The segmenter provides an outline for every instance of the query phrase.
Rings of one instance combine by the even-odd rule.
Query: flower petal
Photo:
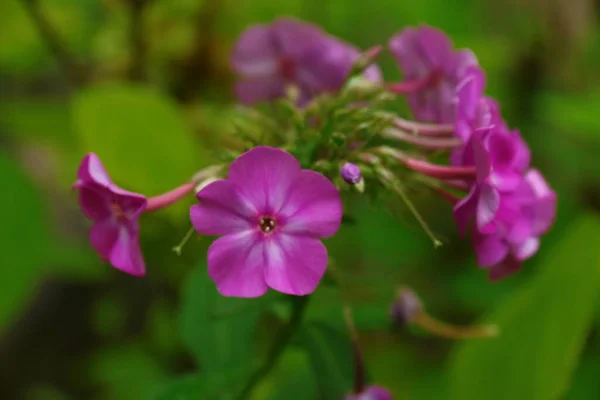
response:
[[[250,298],[262,296],[268,289],[264,276],[265,265],[264,252],[264,246],[261,240],[261,233],[251,230],[234,233],[222,237],[213,242],[208,251],[208,272],[211,279],[216,282],[217,289],[223,296],[242,297]]]
[[[109,217],[98,221],[94,223],[90,231],[90,241],[93,247],[100,255],[105,260],[109,260],[113,249],[119,236],[119,225],[114,218]]]
[[[305,295],[313,292],[324,274],[327,266],[327,250],[320,240],[304,236],[298,236],[279,233],[268,238],[265,244],[265,259],[266,263],[265,280],[268,286],[280,292],[295,295]]]
[[[244,198],[240,194],[235,184],[225,180],[219,180],[208,185],[196,195],[200,203],[192,206],[190,209],[190,217],[193,225],[197,232],[206,235],[223,235],[243,230],[249,229],[253,223],[253,219],[259,218],[256,209]]]
[[[139,229],[138,222],[136,221],[125,225],[120,225],[118,232],[118,236],[110,255],[110,263],[116,268],[124,272],[134,276],[145,276],[145,265],[139,244]]]
[[[453,210],[453,214],[456,222],[458,226],[459,234],[464,235],[465,232],[471,220],[475,217],[477,209],[478,199],[480,194],[479,185],[473,185],[469,193],[462,199],[456,204]]]
[[[285,202],[279,211],[282,221],[284,232],[289,233],[304,234],[319,237],[329,237],[335,234],[341,225],[342,213],[342,206],[340,194],[334,184],[322,174],[308,170],[302,170],[292,183]]]
[[[78,178],[85,183],[94,183],[103,186],[108,186],[112,184],[112,182],[109,176],[102,163],[97,155],[93,153],[90,153],[85,156],[80,165],[78,172]]]
[[[246,78],[269,78],[277,75],[278,71],[278,53],[273,40],[273,32],[271,27],[263,25],[256,25],[245,30],[241,35],[232,52],[230,61],[232,69]]]
[[[540,241],[538,238],[533,237],[528,239],[517,245],[512,246],[512,252],[516,260],[521,261],[525,260],[533,256],[537,251],[539,249]]]
[[[263,146],[258,146],[239,156],[231,165],[228,174],[228,179],[237,185],[242,195],[252,203],[259,213],[269,214],[279,210],[285,201],[290,187],[300,172],[300,164],[292,155],[281,149]]]
[[[103,188],[96,185],[88,185],[84,184],[79,187],[79,202],[83,212],[90,220],[99,220],[109,218],[112,214],[112,209],[110,205],[110,194]]]
[[[478,230],[483,233],[488,233],[494,230],[492,223],[498,211],[500,204],[500,196],[497,190],[489,185],[485,184],[480,186],[480,194],[477,205],[477,216],[476,221]]]
[[[521,264],[516,260],[512,257],[507,257],[504,261],[496,265],[491,268],[489,276],[492,281],[496,281],[504,278],[517,272],[521,269]]]
[[[275,76],[270,78],[264,78],[246,81],[237,82],[234,89],[236,97],[242,104],[250,105],[264,101],[267,101],[283,97],[285,92],[284,87],[284,82],[278,77]]]
[[[508,245],[503,242],[500,235],[494,234],[483,235],[475,231],[472,236],[478,263],[481,267],[490,267],[501,262],[507,255],[509,251]]]
[[[290,58],[295,59],[299,58],[317,44],[327,37],[325,33],[319,28],[314,25],[292,18],[279,18],[273,23],[272,28],[274,33],[275,41],[278,51],[283,55]]]

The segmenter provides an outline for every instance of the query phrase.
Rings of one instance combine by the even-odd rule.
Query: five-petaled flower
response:
[[[269,25],[254,25],[242,33],[231,54],[231,67],[239,75],[240,81],[236,83],[235,90],[237,97],[242,103],[249,104],[284,97],[286,85],[294,85],[300,90],[299,103],[303,104],[312,97],[324,92],[335,91],[341,87],[360,55],[360,51],[355,47],[329,35],[316,26],[290,18],[281,18]],[[382,78],[377,66],[371,66],[364,72],[364,76],[371,81],[378,81]]]
[[[326,269],[328,258],[326,248],[319,239],[332,236],[340,227],[342,215],[342,205],[338,190],[326,177],[314,171],[301,169],[299,162],[290,154],[280,149],[260,146],[254,148],[240,156],[231,164],[227,179],[211,183],[196,195],[200,203],[191,207],[190,214],[192,222],[197,232],[207,235],[224,235],[212,244],[208,252],[208,273],[215,282],[220,293],[226,296],[245,297],[257,297],[262,295],[270,288],[292,295],[305,295],[314,291]]]
[[[90,232],[90,240],[92,245],[102,258],[109,261],[116,268],[131,275],[138,276],[145,276],[145,265],[139,244],[139,217],[146,209],[148,205],[148,199],[142,195],[124,190],[113,183],[100,160],[95,154],[89,153],[83,160],[78,171],[78,178],[73,187],[78,189],[80,206],[87,217],[94,222]]]

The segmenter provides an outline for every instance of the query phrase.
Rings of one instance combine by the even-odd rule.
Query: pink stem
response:
[[[409,158],[407,158],[402,161],[407,167],[415,171],[431,177],[445,180],[462,179],[475,179],[476,173],[475,167],[450,166],[446,166],[434,164],[425,161]]]
[[[407,167],[424,175],[443,180],[475,179],[476,175],[476,171],[475,167],[467,166],[468,167],[458,166],[447,166],[434,164],[424,161],[412,158],[406,155],[399,150],[388,147],[379,147],[379,152],[390,156],[403,163]]]
[[[387,84],[387,88],[392,92],[399,94],[408,94],[413,93],[422,89],[428,86],[432,82],[434,74],[432,74],[410,81],[406,81],[395,83],[391,83]]]
[[[427,136],[453,136],[454,134],[455,128],[453,124],[441,124],[425,123],[413,121],[405,120],[398,117],[394,122],[395,126],[401,129],[410,133]]]
[[[184,197],[191,192],[192,192],[195,186],[194,183],[190,182],[180,186],[170,191],[165,193],[148,199],[148,204],[145,212],[150,212],[155,211],[170,205],[178,201]]]
[[[436,188],[435,190],[440,196],[446,200],[453,206],[457,204],[461,199],[460,197],[444,189],[440,188]]]
[[[394,128],[386,128],[381,135],[387,138],[401,141],[407,143],[413,144],[427,149],[436,150],[454,149],[462,146],[463,142],[460,138],[446,137],[424,137],[410,134]]]
[[[470,188],[470,185],[466,182],[458,180],[446,180],[445,183],[449,186],[453,188],[467,192]]]

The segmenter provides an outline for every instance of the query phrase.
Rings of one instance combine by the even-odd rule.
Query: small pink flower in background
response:
[[[343,400],[392,400],[393,398],[390,392],[386,389],[382,387],[373,385],[367,387],[360,393],[348,395]]]
[[[73,187],[79,191],[79,200],[81,208],[87,217],[94,222],[90,234],[90,241],[96,251],[116,268],[131,275],[138,276],[145,276],[145,264],[139,246],[139,217],[147,208],[148,200],[142,195],[126,191],[115,185],[111,180],[100,160],[95,154],[89,153],[83,160],[78,171],[78,179]]]
[[[454,123],[456,118],[456,88],[468,68],[478,64],[476,57],[470,50],[454,50],[452,43],[445,33],[437,29],[427,26],[422,26],[415,28],[406,28],[390,39],[388,46],[402,70],[406,82],[420,82],[416,90],[407,94],[409,104],[416,119],[422,121],[442,123]]]
[[[293,84],[300,89],[300,105],[315,95],[325,92],[338,90],[343,84],[353,64],[359,57],[360,51],[353,46],[329,35],[316,26],[290,18],[281,18],[269,25],[256,25],[244,31],[232,51],[231,60],[232,69],[239,75],[240,81],[236,83],[235,91],[240,102],[247,104],[253,104],[262,101],[284,97],[286,85]],[[381,73],[375,65],[365,70],[365,77],[373,81],[381,81]]]
[[[292,295],[305,295],[314,291],[326,269],[328,260],[326,248],[319,239],[334,235],[340,226],[342,215],[342,205],[338,189],[324,176],[311,170],[302,170],[298,161],[290,154],[280,149],[268,147],[256,147],[240,156],[231,164],[227,179],[213,182],[196,194],[200,203],[191,207],[190,217],[197,232],[207,235],[224,235],[212,244],[208,253],[208,273],[215,282],[220,293],[226,296],[245,297],[257,297],[262,295],[270,288]]]

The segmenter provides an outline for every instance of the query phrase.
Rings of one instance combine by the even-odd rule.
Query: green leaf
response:
[[[561,398],[567,389],[592,320],[600,283],[600,249],[597,245],[597,234],[600,230],[600,219],[596,215],[586,214],[572,223],[561,242],[540,262],[538,275],[531,284],[511,296],[492,313],[488,320],[500,326],[501,335],[495,340],[475,340],[462,344],[457,351],[451,365],[452,380],[451,391],[452,397],[460,400],[481,399],[484,392],[486,400],[505,399],[553,400]]]
[[[261,311],[262,299],[244,299],[224,297],[217,292],[214,282],[208,276],[206,263],[204,262],[192,272],[184,289],[183,302],[180,318],[180,325],[183,341],[197,360],[203,370],[212,372],[226,369],[235,366],[248,365],[252,359],[254,335]]]
[[[224,372],[215,372],[204,374],[192,374],[175,378],[165,382],[160,383],[154,390],[152,396],[148,397],[152,400],[233,400],[248,375],[246,369],[235,368]]]
[[[304,346],[308,353],[311,365],[316,379],[319,392],[324,399],[339,399],[352,389],[354,372],[354,366],[351,343],[346,334],[327,325],[315,322],[305,324],[299,334],[300,343]]]
[[[199,146],[195,144],[190,133],[176,107],[169,99],[148,87],[132,85],[106,85],[88,89],[78,94],[73,103],[73,114],[76,130],[81,140],[82,150],[98,154],[114,181],[128,189],[148,195],[156,195],[171,189],[184,183],[205,163],[205,158]]]
[[[0,197],[0,219],[2,227],[0,231],[0,242],[2,246],[0,253],[0,264],[3,268],[3,287],[0,293],[0,328],[4,327],[31,294],[47,261],[49,234],[47,223],[47,218],[41,195],[14,161],[10,160],[4,153],[0,152],[0,173],[2,184],[5,189]]]
[[[266,386],[264,396],[254,396],[258,399],[277,400],[300,400],[313,399],[317,398],[316,393],[316,385],[315,378],[311,371],[307,356],[304,351],[292,349],[287,349],[278,363],[277,368],[269,378],[264,381],[263,386]]]

